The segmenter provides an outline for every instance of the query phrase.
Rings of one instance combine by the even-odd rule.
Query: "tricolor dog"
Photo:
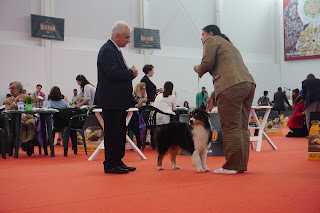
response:
[[[170,152],[171,162],[173,169],[177,169],[181,168],[176,164],[176,157],[180,154],[180,148],[191,154],[191,161],[193,166],[196,167],[198,172],[208,172],[211,170],[206,166],[207,148],[209,147],[212,135],[209,114],[203,110],[199,109],[196,109],[191,113],[189,123],[175,122],[163,125],[155,131],[154,140],[156,143],[158,154],[158,159],[157,166],[158,170],[163,170],[162,162],[165,155]]]

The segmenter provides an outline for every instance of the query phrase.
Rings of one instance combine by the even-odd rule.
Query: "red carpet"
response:
[[[197,173],[196,169],[192,167],[189,156],[178,156],[177,164],[182,168],[178,170],[172,170],[168,156],[164,160],[165,171],[157,171],[156,166],[156,151],[149,148],[143,152],[148,159],[143,161],[134,151],[127,150],[124,161],[127,165],[137,167],[136,171],[124,175],[104,174],[102,165],[104,155],[102,151],[94,161],[87,160],[91,153],[87,156],[82,152],[75,156],[69,148],[69,157],[64,157],[62,147],[55,146],[56,158],[35,154],[30,157],[20,150],[19,159],[8,156],[6,160],[0,159],[1,175],[0,212],[91,212],[233,212],[316,212],[320,212],[319,200],[320,184],[320,161],[307,161],[307,138],[287,138],[283,136],[270,136],[279,150],[273,150],[266,141],[263,141],[262,152],[256,152],[251,149],[248,172],[243,174],[227,175],[208,173]],[[208,157],[207,164],[212,171],[224,164],[224,157]]]

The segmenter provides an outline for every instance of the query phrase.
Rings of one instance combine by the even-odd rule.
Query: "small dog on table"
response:
[[[210,118],[208,113],[201,109],[195,109],[190,115],[189,123],[173,122],[163,125],[155,131],[154,138],[156,144],[158,155],[157,170],[163,170],[162,162],[164,157],[167,153],[170,153],[171,162],[173,169],[181,169],[176,163],[176,158],[180,153],[181,148],[190,154],[191,154],[191,161],[193,166],[196,167],[198,172],[208,172],[211,170],[206,166],[207,148],[209,147],[212,136]]]

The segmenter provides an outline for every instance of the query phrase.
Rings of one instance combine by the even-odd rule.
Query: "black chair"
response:
[[[291,117],[293,115],[294,111],[290,110],[292,111],[280,111],[280,116],[282,114],[286,116],[286,117],[289,116]]]
[[[271,111],[268,118],[274,120],[275,118],[279,118],[279,116],[280,116],[278,111]],[[266,111],[259,111],[258,113],[257,111],[257,116],[260,117],[262,117],[263,119],[265,112]]]
[[[74,154],[77,154],[77,131],[81,134],[84,145],[86,155],[87,155],[87,151],[85,138],[84,131],[84,126],[89,110],[87,107],[84,107],[80,109],[78,108],[73,108],[59,109],[58,108],[59,112],[54,114],[53,117],[54,122],[53,135],[54,137],[56,132],[60,132],[63,134],[64,146],[64,156],[67,156],[68,150],[68,146],[69,136],[71,137],[72,145],[74,152]]]
[[[3,160],[4,159],[6,159],[7,146],[9,141],[8,132],[9,125],[8,124],[8,119],[3,115],[1,115],[0,118],[0,147]]]
[[[170,116],[170,118],[173,118],[175,116],[172,114],[166,113],[162,111],[155,107],[151,106],[143,106],[139,108],[139,112],[142,116],[146,124],[146,129],[145,136],[143,140],[142,146],[142,150],[144,150],[146,142],[146,137],[147,129],[150,129],[151,139],[151,146],[154,150],[155,149],[155,145],[153,142],[152,136],[155,129],[161,125],[156,125],[156,114],[159,113]]]

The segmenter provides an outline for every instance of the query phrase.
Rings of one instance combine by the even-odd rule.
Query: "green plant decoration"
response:
[[[23,102],[26,104],[33,104],[34,102],[34,98],[28,95],[24,97]]]

